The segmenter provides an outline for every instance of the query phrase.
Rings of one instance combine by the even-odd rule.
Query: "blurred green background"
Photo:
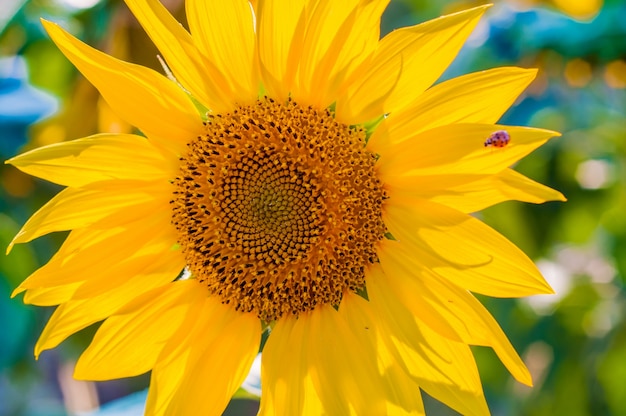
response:
[[[626,211],[626,6],[626,2],[606,0],[496,1],[443,78],[498,66],[513,65],[539,68],[538,78],[503,118],[502,123],[543,127],[564,133],[518,164],[517,170],[566,194],[569,202],[535,205],[507,202],[482,212],[478,215],[517,244],[535,260],[558,294],[518,300],[482,299],[501,324],[533,373],[535,387],[531,389],[515,383],[489,348],[475,348],[488,402],[494,415],[626,415]],[[156,51],[121,0],[0,0],[0,159],[4,160],[26,149],[89,135],[99,131],[128,132],[132,129],[112,113],[92,86],[85,81],[47,38],[38,20],[42,17],[59,22],[86,42],[117,57],[160,70]],[[56,234],[15,248],[11,255],[0,260],[0,415],[75,415],[147,387],[148,376],[100,383],[75,382],[70,379],[74,361],[94,333],[93,326],[74,336],[53,351],[44,352],[37,363],[32,356],[33,347],[52,309],[22,305],[21,296],[10,300],[10,292],[33,271],[47,261],[66,235]],[[0,247],[5,248],[22,223],[60,188],[1,165],[0,170]],[[484,2],[466,1],[393,0],[383,19],[383,33]],[[427,406],[433,416],[456,414],[427,397]],[[166,0],[166,4],[180,20],[185,19],[181,0]],[[231,408],[230,414],[251,414],[244,407]]]

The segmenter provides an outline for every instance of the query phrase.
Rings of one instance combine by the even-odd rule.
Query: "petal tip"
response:
[[[480,5],[473,8],[471,8],[467,11],[472,10],[478,11],[482,14],[486,12],[489,9],[495,5],[492,3],[488,3],[486,4]]]
[[[533,381],[532,376],[525,363],[520,359],[520,365],[516,367],[514,372],[510,367],[509,370],[514,379],[518,382],[526,386],[531,387],[533,386]]]
[[[533,387],[533,382],[532,377],[529,372],[526,378],[516,378],[517,381],[524,385],[529,387]]]
[[[554,295],[556,294],[555,290],[551,287],[549,283],[547,283],[544,279],[544,281],[539,293],[538,294],[550,295]]]
[[[51,21],[44,18],[40,18],[40,21],[45,30],[49,33],[50,28],[58,27],[60,26],[56,23]]]
[[[12,299],[16,297],[19,294],[23,292],[28,289],[25,288],[21,285],[19,285],[11,294],[10,296]]]
[[[46,349],[41,346],[39,341],[38,341],[35,347],[34,352],[34,356],[35,360],[39,360],[41,353]]]
[[[9,244],[7,247],[6,252],[5,250],[5,255],[9,255],[13,248],[15,243],[15,237]]]
[[[523,72],[524,73],[528,75],[531,80],[534,80],[536,77],[539,71],[539,69],[537,68],[522,68]]]

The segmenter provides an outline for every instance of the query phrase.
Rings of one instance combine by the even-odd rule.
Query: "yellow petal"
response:
[[[514,297],[553,292],[531,260],[517,247],[500,234],[475,218],[444,206],[423,200],[401,200],[396,198],[385,205],[383,212],[383,218],[391,233],[398,242],[395,248],[405,253],[405,261],[417,267],[425,267],[465,289],[490,296],[499,297]],[[394,244],[394,241],[386,240],[381,244]],[[383,249],[394,249],[392,246]]]
[[[473,416],[486,416],[490,414],[485,401],[476,366],[470,348],[466,345],[452,341],[440,336],[425,325],[417,325],[410,333],[404,333],[400,335],[395,331],[390,331],[387,337],[392,345],[396,347],[398,359],[404,363],[407,372],[418,382],[423,390],[431,396],[464,415]],[[397,335],[402,341],[394,339]]]
[[[485,124],[453,124],[425,131],[396,144],[378,142],[368,146],[381,156],[377,164],[377,169],[382,180],[393,186],[395,178],[406,175],[435,175],[466,174],[483,175],[499,173],[543,144],[550,138],[560,134],[552,131],[532,128]],[[505,130],[510,134],[509,146],[502,148],[485,147],[484,142],[494,131]]]
[[[347,415],[384,414],[386,407],[386,398],[381,377],[378,372],[376,360],[368,346],[360,344],[345,320],[330,305],[323,305],[304,315],[300,315],[294,323],[288,318],[281,319],[272,332],[264,349],[262,373],[264,395],[272,396],[269,399],[278,414],[297,414],[308,413],[307,401],[319,401],[323,411],[317,414]],[[312,396],[288,397],[283,394],[285,386],[304,395]],[[285,351],[285,345],[291,345],[290,354],[278,356]],[[305,387],[310,380],[316,393],[314,393]]]
[[[72,299],[88,299],[104,292],[124,285],[128,279],[138,275],[161,274],[167,269],[173,280],[182,270],[185,264],[185,260],[181,250],[171,249],[176,240],[171,238],[162,238],[160,236],[140,246],[138,250],[129,255],[119,263],[111,263],[110,267],[102,272],[92,266],[88,269],[93,273],[87,274],[85,270],[80,272],[79,276],[87,277],[82,285],[72,294]]]
[[[76,140],[54,144],[36,149],[20,155],[11,159],[6,162],[31,175],[36,176],[61,185],[79,187],[94,182],[115,179],[125,179],[148,180],[166,179],[176,175],[171,163],[144,138],[139,136],[122,134],[117,135],[109,134],[101,134]]]
[[[163,347],[187,316],[190,305],[206,296],[204,288],[195,280],[186,280],[154,289],[142,295],[139,307],[116,314],[110,317],[101,325],[88,348],[84,351],[77,363],[74,375],[76,379],[105,380],[134,376],[147,372],[153,367]]]
[[[403,259],[406,253],[396,249],[398,244],[389,244],[379,251],[380,262],[384,273],[377,272],[367,283],[368,290],[373,290],[387,298],[396,297],[396,300],[416,318],[422,321],[439,334],[454,341],[459,341],[473,345],[491,346],[514,377],[519,381],[528,385],[532,384],[530,374],[495,320],[471,294],[446,280],[431,273],[425,267],[418,268]]]
[[[337,115],[342,120],[352,120],[352,123],[358,123],[379,117],[383,114],[392,113],[405,107],[436,81],[452,61],[488,6],[482,6],[476,8],[442,17],[411,27],[395,30],[381,40],[376,52],[360,82],[355,82],[337,102]]]
[[[201,317],[205,304],[204,299],[190,305],[187,317],[173,334],[162,350],[152,371],[146,406],[145,414],[157,416],[167,416],[166,409],[177,390],[187,370],[191,349],[195,342],[196,329],[201,323],[194,317]]]
[[[304,9],[307,0],[293,0],[286,2],[282,0],[266,0],[260,2],[258,9],[257,27],[258,39],[258,52],[260,68],[264,86],[270,96],[280,101],[286,101],[294,81],[302,49],[301,45],[304,37],[305,18]]]
[[[69,301],[60,305],[54,312],[43,331],[35,347],[35,355],[39,356],[42,351],[56,347],[60,343],[69,336],[80,330],[113,314],[123,306],[142,294],[160,286],[168,285],[181,271],[184,264],[173,262],[166,267],[162,267],[158,272],[133,276],[128,276],[124,284],[111,288],[92,298]]]
[[[303,40],[298,72],[298,80],[292,92],[295,100],[301,102],[318,105],[320,91],[328,85],[314,85],[315,73],[328,70],[321,63],[331,64],[324,61],[324,57],[330,55],[336,59],[338,48],[332,46],[337,37],[345,37],[347,31],[343,28],[348,28],[354,23],[355,15],[355,9],[358,5],[358,0],[348,0],[339,2],[330,0],[322,0],[315,2],[309,2],[305,8],[305,36]]]
[[[378,362],[379,371],[385,390],[387,411],[380,414],[395,415],[425,415],[418,384],[407,374],[397,362],[393,353],[385,344],[380,332],[379,323],[369,302],[355,294],[348,292],[343,296],[339,311],[348,324],[352,332],[358,340],[358,345],[368,349],[368,353],[372,360]]]
[[[49,287],[45,287],[27,290],[24,296],[23,302],[26,304],[31,304],[41,306],[54,306],[69,301],[80,284],[81,283],[71,283],[71,284]],[[26,289],[17,288],[13,293],[12,297]]]
[[[461,291],[455,287],[453,288],[465,303],[459,302],[459,305],[464,306],[461,309],[467,313],[468,320],[472,320],[476,323],[481,323],[471,327],[473,332],[469,336],[468,341],[473,345],[483,345],[492,347],[502,362],[514,378],[519,382],[532,387],[532,378],[526,366],[521,359],[498,324],[493,317],[476,298],[466,291]],[[464,307],[467,303],[468,307]]]
[[[413,316],[410,312],[399,304],[397,298],[367,288],[373,315],[378,317],[378,330],[387,347],[394,355],[396,361],[415,382],[430,395],[464,415],[488,415],[489,413],[484,397],[480,380],[473,355],[466,344],[453,341],[441,336]]]
[[[217,113],[225,112],[231,110],[234,104],[232,97],[237,96],[236,92],[229,90],[226,78],[212,62],[197,49],[191,36],[158,0],[125,0],[127,5],[166,60],[176,79],[189,93],[208,108]]]
[[[259,415],[266,416],[281,415],[309,415],[313,416],[324,414],[324,409],[319,396],[313,384],[313,378],[317,374],[309,371],[309,357],[313,348],[306,324],[309,320],[307,315],[303,315],[301,320],[291,316],[282,317],[277,323],[263,349],[262,368],[261,376],[263,393],[261,397]]]
[[[78,282],[83,283],[89,280],[88,286],[102,281],[106,284],[112,282],[109,270],[124,264],[131,264],[149,255],[159,258],[171,251],[176,239],[175,231],[170,224],[170,217],[167,212],[151,211],[138,220],[121,226],[101,230],[91,228],[73,230],[61,247],[46,264],[31,274],[20,286],[20,290],[44,287],[50,287]],[[81,291],[86,289],[83,284]],[[126,278],[122,274],[121,279]]]
[[[416,175],[394,178],[393,185],[386,184],[387,193],[391,197],[425,199],[448,206],[465,213],[476,212],[501,202],[512,200],[534,203],[542,203],[548,201],[565,201],[566,199],[561,193],[536,182],[510,169],[506,169],[496,175],[449,175],[427,176]]]
[[[381,377],[378,371],[375,356],[368,354],[367,345],[360,344],[349,326],[338,312],[330,306],[322,306],[313,311],[307,324],[310,335],[311,354],[309,371],[316,371],[317,373],[313,380],[327,414],[351,414],[355,415],[372,414],[382,414],[386,407],[386,399]]]
[[[495,123],[512,104],[534,78],[537,71],[533,69],[525,69],[513,67],[503,67],[469,74],[451,79],[434,86],[426,91],[407,107],[389,115],[373,134],[371,140],[375,141],[380,140],[379,136],[385,136],[392,144],[414,136],[424,131],[449,124],[470,123]]]
[[[222,413],[232,396],[244,380],[259,349],[261,336],[261,324],[253,314],[237,312],[233,307],[222,304],[216,297],[207,297],[198,315],[192,317],[196,324],[190,336],[183,341],[183,348],[178,347],[182,340],[173,337],[162,353],[153,371],[153,380],[157,382],[151,388],[148,399],[147,409],[149,414],[162,412],[169,415],[189,415],[193,414],[218,415]],[[161,385],[165,387],[167,402],[160,401],[158,389]],[[209,389],[205,382],[211,383]]]
[[[376,0],[365,2],[354,0],[347,0],[339,2],[332,0],[322,0],[309,9],[306,32],[302,47],[302,53],[299,69],[298,82],[293,91],[293,97],[297,101],[323,108],[335,101],[342,82],[350,77],[350,72],[366,60],[376,47],[378,40],[380,17],[389,0]]]
[[[497,175],[499,191],[509,198],[525,202],[536,203],[542,203],[548,201],[566,201],[565,196],[558,191],[536,182],[513,170],[508,169]]]
[[[99,91],[117,115],[142,131],[157,145],[175,154],[184,152],[186,143],[202,131],[201,120],[191,100],[177,85],[150,69],[118,60],[86,45],[67,33],[57,25],[43,20],[43,25],[52,39],[64,54]]]
[[[369,67],[368,63],[379,42],[381,16],[390,0],[370,0],[358,4],[342,24],[329,46],[325,55],[321,57],[307,81],[301,78],[302,86],[310,91],[313,104],[321,107],[325,107],[336,101],[340,91],[345,89]],[[334,8],[337,2],[330,0],[329,4]],[[346,124],[354,124],[353,120]],[[332,10],[330,14],[336,14]]]
[[[236,94],[231,99],[239,104],[252,103],[257,97],[259,87],[258,72],[256,67],[255,50],[254,18],[252,8],[247,0],[187,0],[185,4],[189,26],[193,39],[198,47],[206,56],[211,58],[217,69],[223,74],[230,86],[230,91]]]
[[[104,241],[100,244],[89,245],[84,251],[73,252],[71,260],[64,256],[62,266],[53,271],[61,274],[73,273],[78,278],[83,278],[84,282],[73,294],[72,299],[81,299],[96,296],[103,292],[124,284],[126,280],[136,275],[158,273],[168,270],[174,275],[181,271],[185,263],[185,259],[181,250],[175,248],[178,235],[175,229],[171,224],[171,219],[168,212],[161,212],[157,212],[131,224],[136,226],[121,227],[125,230],[119,234]],[[118,251],[107,254],[107,243],[116,247]],[[86,264],[85,259],[91,262]]]
[[[245,379],[258,352],[261,338],[261,324],[254,315],[236,312],[230,307],[220,304],[217,308],[230,310],[217,313],[211,317],[219,322],[220,316],[225,321],[223,326],[217,331],[212,320],[206,319],[204,328],[200,333],[194,346],[205,348],[193,348],[191,358],[196,364],[190,367],[169,407],[168,414],[193,414],[197,412],[201,414],[221,414],[233,395]],[[212,388],[207,391],[206,386],[197,380],[211,380]],[[194,399],[202,395],[204,399],[199,403]],[[212,338],[212,330],[216,332],[216,337]],[[210,343],[206,341],[207,337],[211,339]],[[214,303],[220,302],[214,299]]]
[[[168,200],[169,196],[168,187],[162,183],[156,183],[133,181],[120,181],[115,180],[111,181],[93,183],[83,188],[66,188],[49,201],[30,218],[10,243],[8,251],[17,243],[27,242],[48,233],[86,227],[113,216],[119,221],[124,219],[129,222],[147,211],[140,207],[159,209],[164,206],[155,203]]]
[[[421,276],[424,267],[413,269],[414,264],[403,260],[406,252],[397,250],[398,243],[383,242],[378,251],[381,268],[377,267],[372,269],[367,284],[368,291],[373,290],[377,292],[379,296],[391,299],[395,297],[399,307],[405,308],[417,319],[422,321],[441,335],[453,341],[461,342],[465,341],[459,333],[459,329],[456,320],[451,321],[447,320],[446,306],[437,295],[436,290],[441,284],[437,282],[432,283]],[[442,298],[446,295],[441,293]]]

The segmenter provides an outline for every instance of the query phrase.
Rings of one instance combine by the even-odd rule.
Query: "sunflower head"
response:
[[[125,0],[162,54],[169,76],[113,58],[82,43],[55,24],[43,22],[53,40],[119,115],[142,134],[101,134],[34,150],[8,161],[19,169],[67,187],[30,218],[10,244],[27,242],[49,232],[71,230],[58,252],[16,289],[28,304],[58,305],[34,349],[37,355],[92,323],[104,321],[76,366],[75,377],[102,380],[152,372],[146,414],[221,414],[262,348],[261,415],[346,415],[425,414],[420,389],[463,414],[489,414],[470,345],[490,346],[518,382],[531,384],[530,374],[494,319],[472,293],[509,298],[552,291],[531,261],[513,244],[471,214],[508,199],[537,203],[564,199],[562,195],[512,170],[510,166],[558,133],[545,130],[495,124],[533,78],[536,71],[517,68],[497,68],[436,83],[488,6],[472,9],[392,32],[380,39],[380,18],[389,1],[369,0],[231,0],[186,0],[187,28],[182,27],[157,0]],[[268,330],[267,342],[261,343],[262,331]]]
[[[317,110],[313,106],[303,107],[290,100],[282,104],[264,96],[251,106],[239,106],[231,112],[210,117],[202,134],[189,142],[187,152],[181,159],[181,171],[174,181],[173,222],[180,236],[179,240],[192,274],[214,294],[237,310],[255,313],[262,321],[273,321],[286,314],[298,315],[324,304],[338,306],[345,291],[357,292],[365,287],[365,269],[377,261],[375,244],[383,238],[385,230],[381,215],[384,190],[375,173],[375,155],[365,149],[365,130],[338,123],[329,109]]]

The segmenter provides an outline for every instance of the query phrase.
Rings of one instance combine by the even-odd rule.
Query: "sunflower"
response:
[[[552,292],[532,262],[513,244],[470,214],[507,199],[539,203],[564,196],[513,171],[510,166],[558,133],[537,129],[494,124],[535,76],[535,70],[507,67],[470,74],[433,85],[452,60],[487,7],[479,7],[394,31],[380,40],[380,17],[389,0],[261,0],[257,2],[186,0],[187,30],[156,0],[125,0],[167,62],[169,76],[113,58],[80,42],[54,23],[42,22],[54,42],[121,117],[143,134],[102,134],[40,148],[8,161],[24,172],[67,187],[29,218],[10,246],[56,231],[72,230],[58,252],[15,290],[31,305],[58,305],[35,347],[36,356],[93,323],[104,321],[75,366],[78,379],[105,380],[152,372],[146,414],[221,414],[263,345],[261,415],[345,415],[424,414],[420,389],[465,415],[489,414],[470,345],[490,346],[517,381],[531,385],[529,372],[491,315],[472,294],[510,298]]]

